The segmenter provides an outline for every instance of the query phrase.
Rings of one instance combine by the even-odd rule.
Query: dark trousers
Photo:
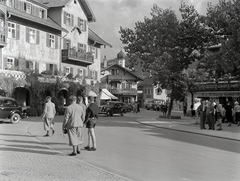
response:
[[[211,113],[207,114],[207,120],[209,128],[209,129],[213,129],[214,130],[215,129],[214,125],[215,121],[215,118],[214,113]]]
[[[205,112],[201,112],[200,115],[200,129],[205,129],[206,117],[206,113]]]

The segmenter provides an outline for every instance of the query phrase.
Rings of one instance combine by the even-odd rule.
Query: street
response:
[[[40,118],[27,118],[17,125],[1,123],[0,132],[1,137],[0,144],[0,150],[1,166],[0,179],[3,174],[7,178],[5,169],[11,168],[13,172],[17,172],[20,168],[22,164],[15,165],[1,156],[13,154],[18,155],[21,151],[21,157],[25,155],[26,162],[22,163],[23,167],[30,172],[36,170],[33,166],[38,168],[38,172],[45,173],[43,177],[39,177],[39,173],[31,180],[42,180],[53,180],[49,178],[53,178],[60,180],[66,179],[73,180],[84,180],[87,176],[76,172],[69,170],[68,173],[72,176],[68,178],[61,175],[52,177],[51,173],[62,164],[61,160],[65,160],[64,167],[71,167],[76,160],[83,161],[83,163],[92,165],[114,174],[109,180],[116,180],[117,176],[122,176],[123,181],[126,178],[139,181],[154,180],[200,180],[216,180],[221,181],[230,180],[234,181],[240,180],[239,166],[240,158],[240,142],[232,140],[219,138],[208,136],[183,132],[140,124],[136,120],[145,118],[150,120],[157,117],[161,113],[154,111],[148,111],[144,110],[137,114],[128,113],[124,116],[115,115],[112,117],[101,116],[96,127],[97,145],[97,152],[91,152],[82,149],[81,154],[73,158],[66,155],[73,150],[68,145],[68,140],[67,135],[62,135],[61,131],[62,116],[55,117],[55,122],[56,132],[54,136],[46,138],[44,136],[43,126]],[[45,161],[52,166],[48,174],[46,168],[43,172],[36,163],[31,163],[28,159],[28,155],[33,155],[38,161],[42,159],[43,155],[51,155],[51,161]],[[92,180],[107,180],[107,173],[105,176],[92,178]],[[86,169],[81,171],[91,173],[91,170]],[[85,134],[85,144],[82,146],[86,146],[87,138]],[[63,168],[57,170],[61,173]],[[103,175],[101,171],[98,175]]]

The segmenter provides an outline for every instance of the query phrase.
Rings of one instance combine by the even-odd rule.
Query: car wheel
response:
[[[113,116],[113,115],[112,111],[108,111],[107,114],[107,116]]]
[[[18,113],[14,113],[11,117],[10,119],[11,123],[15,124],[19,122],[21,118],[19,114]]]
[[[125,115],[123,114],[125,113],[121,113],[121,116]]]

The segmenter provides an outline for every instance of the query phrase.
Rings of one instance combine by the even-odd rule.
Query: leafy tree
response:
[[[199,15],[193,6],[189,6],[182,2],[179,10],[182,16],[182,20],[178,20],[174,11],[170,9],[164,9],[160,8],[156,5],[154,5],[151,11],[151,18],[147,18],[145,17],[143,22],[136,22],[134,30],[120,27],[121,41],[125,46],[124,48],[131,62],[140,63],[146,70],[150,72],[153,77],[156,84],[160,84],[161,88],[170,90],[170,103],[168,112],[168,116],[170,116],[173,102],[174,100],[183,98],[187,90],[187,86],[185,81],[186,77],[183,70],[187,69],[189,65],[197,59],[200,59],[205,47],[209,44],[214,44],[215,39],[210,30],[204,25],[205,18]]]
[[[240,1],[235,0],[229,1],[223,0],[219,0],[218,4],[214,6],[210,4],[208,5],[206,21],[207,26],[211,28],[215,36],[217,37],[219,45],[219,51],[213,53],[209,53],[199,62],[198,69],[202,69],[208,72],[208,78],[216,81],[224,79],[227,80],[236,79],[240,79],[240,19]]]

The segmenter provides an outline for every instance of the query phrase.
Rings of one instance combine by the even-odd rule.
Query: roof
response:
[[[45,5],[50,8],[57,7],[63,7],[71,0],[33,0],[35,1]],[[84,11],[87,17],[88,21],[96,21],[96,19],[87,1],[85,0],[78,0]]]
[[[107,70],[113,67],[113,66],[117,66],[122,69],[126,71],[137,78],[139,80],[144,80],[137,75],[132,72],[126,68],[121,66],[122,65],[114,64],[112,65],[111,65],[107,67],[102,69],[101,71]]]
[[[7,10],[9,14],[20,18],[25,19],[30,21],[35,22],[42,25],[53,28],[54,29],[61,31],[68,32],[68,31],[60,26],[51,19],[49,18],[45,19],[35,16],[26,13],[13,8],[8,8]]]
[[[146,78],[142,81],[138,83],[138,87],[151,86],[153,85],[153,77],[148,77]]]
[[[89,28],[88,27],[89,32],[88,30],[88,39],[92,40],[93,41],[102,45],[108,46],[112,48],[112,45],[108,43],[105,41],[94,32]]]

